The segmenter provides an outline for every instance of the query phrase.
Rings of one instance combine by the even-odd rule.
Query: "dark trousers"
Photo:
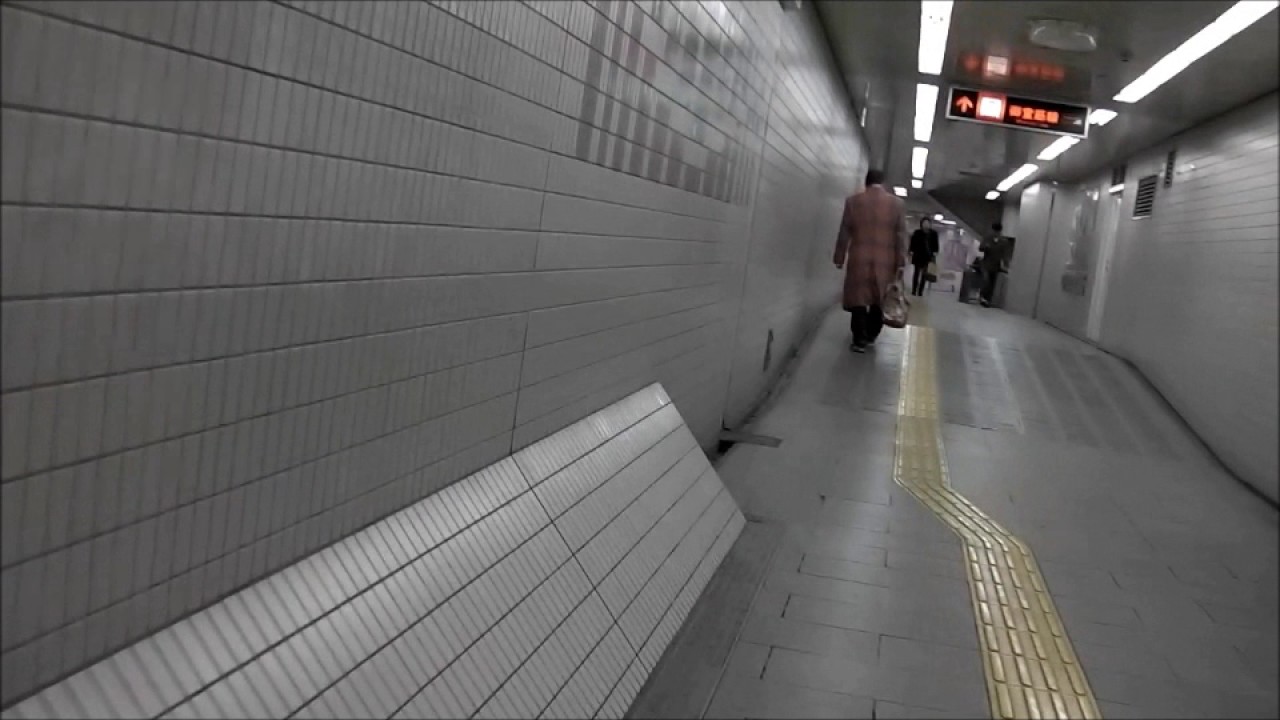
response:
[[[866,345],[875,341],[883,327],[883,314],[880,306],[872,306],[868,307],[856,307],[851,310],[851,319],[850,324],[854,343],[860,345]]]
[[[923,292],[927,287],[928,283],[925,278],[927,271],[927,266],[923,266],[915,265],[914,269],[912,285],[912,294],[918,296],[923,296]]]
[[[999,273],[992,271],[984,271],[983,276],[983,286],[979,295],[983,301],[989,304],[992,302],[997,280]]]

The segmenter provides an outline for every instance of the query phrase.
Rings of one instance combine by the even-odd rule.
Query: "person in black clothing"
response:
[[[984,280],[980,295],[981,304],[985,307],[989,307],[992,303],[999,273],[1005,271],[1010,242],[1003,234],[1003,228],[1001,223],[997,222],[992,225],[993,234],[990,240],[981,244],[980,249],[984,252],[981,258]]]
[[[920,222],[920,227],[911,235],[909,249],[910,259],[914,269],[912,288],[912,294],[916,296],[922,296],[927,286],[926,274],[929,264],[935,260],[939,251],[939,240],[937,232],[932,228],[931,220],[925,216]]]

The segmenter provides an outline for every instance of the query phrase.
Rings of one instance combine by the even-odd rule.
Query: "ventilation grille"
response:
[[[1163,179],[1163,186],[1167,188],[1171,187],[1174,173],[1177,151],[1176,149],[1170,150],[1167,155]]]
[[[1139,180],[1133,214],[1133,218],[1151,217],[1153,210],[1154,201],[1159,175],[1150,175]]]

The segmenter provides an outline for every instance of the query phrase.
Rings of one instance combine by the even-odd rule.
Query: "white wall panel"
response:
[[[827,263],[844,196],[855,189],[866,162],[859,131],[812,7],[795,13],[762,2],[237,2],[63,3],[30,0],[4,3],[0,93],[0,341],[0,487],[4,507],[0,583],[4,587],[0,706],[75,672],[649,385],[660,381],[686,422],[678,446],[710,446],[760,398],[819,311],[834,300],[840,277]],[[351,701],[325,695],[315,712],[347,712]],[[556,697],[552,706],[570,714],[578,699]]]
[[[744,519],[662,388],[654,385],[331,545],[5,709],[3,718],[67,717],[621,717],[744,525]]]
[[[1229,468],[1272,500],[1280,499],[1280,460],[1275,439],[1280,432],[1280,397],[1277,390],[1278,358],[1277,254],[1280,250],[1280,179],[1275,159],[1279,134],[1275,93],[1129,158],[1111,269],[1100,319],[1100,345],[1134,362]],[[1087,296],[1065,296],[1058,281],[1066,251],[1062,242],[1049,249],[1050,259],[1040,290],[1045,318],[1073,333],[1084,335],[1094,286],[1091,279]],[[1132,218],[1138,179],[1153,174],[1160,176],[1151,217]],[[1050,220],[1031,211],[1024,193],[1018,253],[1021,257],[1026,236],[1047,232]],[[1177,150],[1172,186],[1162,185],[1168,151]],[[1019,256],[1009,287],[1030,285]],[[1092,179],[1086,186],[1096,189],[1109,185],[1109,176]],[[1055,207],[1052,223],[1065,224],[1070,218]]]

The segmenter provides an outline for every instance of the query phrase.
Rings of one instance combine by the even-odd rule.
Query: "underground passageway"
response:
[[[1279,0],[1111,2],[663,0],[5,2],[0,18],[0,717],[921,717],[1276,717],[1276,544],[1280,419],[1278,107]],[[901,258],[922,282],[906,329],[872,330],[892,302],[888,279]]]
[[[1144,381],[1126,364],[1054,329],[998,311],[957,304],[954,296],[938,293],[912,308],[914,326],[887,334],[867,356],[848,353],[843,313],[829,315],[751,431],[783,440],[776,448],[739,444],[718,464],[718,471],[751,522],[633,709],[638,717],[918,717],[1053,716],[1065,708],[1072,717],[1272,717],[1276,714],[1277,528],[1274,510],[1228,475]],[[942,460],[930,485],[926,449]],[[920,428],[920,419],[935,420],[936,432]]]

